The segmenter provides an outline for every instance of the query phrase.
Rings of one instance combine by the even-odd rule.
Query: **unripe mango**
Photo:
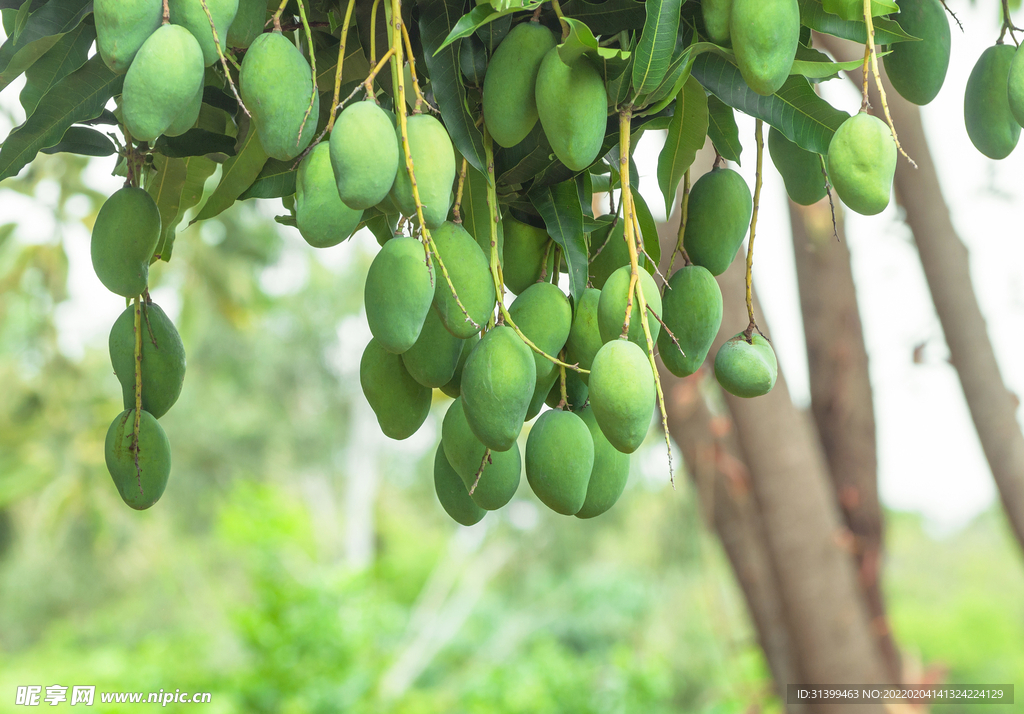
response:
[[[480,338],[479,334],[475,334],[469,338],[462,340],[462,350],[454,373],[450,381],[439,389],[446,395],[454,399],[458,398],[461,394],[461,379],[466,360],[468,359],[469,355],[479,342]]]
[[[730,20],[732,4],[732,0],[703,0],[701,7],[705,28],[709,39],[716,44],[723,45],[730,41]]]
[[[202,52],[198,42],[185,28],[171,24],[162,26],[151,34],[139,50],[126,75],[122,91],[121,106],[124,124],[134,140],[153,142],[174,123],[184,106],[191,105],[204,84],[204,74]]]
[[[93,227],[91,242],[91,258],[96,275],[107,289],[119,295],[130,298],[141,294],[147,288],[149,263],[157,244],[161,230],[161,218],[155,202],[146,191],[133,187],[125,187],[115,192],[101,207]]]
[[[95,21],[97,50],[107,67],[117,74],[125,74],[137,53],[145,41],[160,27],[162,20],[162,4],[156,0],[94,0],[93,7]]]
[[[447,329],[455,336],[464,339],[480,332],[494,310],[496,302],[496,296],[488,259],[470,234],[460,225],[448,222],[437,228],[432,234],[434,243],[451,280],[451,287],[438,267],[434,296],[434,305]],[[452,292],[453,285],[460,301],[473,322],[468,321]]]
[[[881,212],[888,205],[897,161],[897,151],[890,129],[883,121],[864,112],[860,112],[843,123],[835,133],[830,143],[828,153],[828,167],[831,180],[837,194],[850,209],[864,215],[874,215]]]
[[[537,75],[536,100],[540,122],[556,156],[566,167],[575,172],[584,170],[595,161],[603,144],[607,123],[607,94],[602,76],[584,55],[577,59],[570,66],[561,61],[557,48],[552,48],[544,57]]]
[[[238,8],[234,19],[229,26],[227,37],[227,46],[248,48],[254,40],[262,34],[267,16],[267,4],[265,0],[238,0]]]
[[[371,339],[363,353],[360,364],[360,384],[367,401],[373,410],[383,433],[392,439],[403,440],[415,433],[428,417],[431,401],[431,390],[417,383],[406,370],[399,355],[389,352],[375,339]]]
[[[566,344],[566,361],[571,364],[576,364],[583,369],[589,370],[597,353],[603,345],[598,320],[598,311],[601,294],[600,290],[593,288],[587,288],[581,297]],[[589,374],[579,374],[584,384],[589,384]]]
[[[298,231],[312,247],[324,248],[336,245],[352,236],[362,219],[363,211],[350,208],[339,198],[328,144],[322,141],[309,152],[299,165],[296,177],[295,212]],[[424,260],[425,254],[420,246],[420,258]]]
[[[482,105],[485,123],[495,143],[506,148],[514,146],[525,139],[538,120],[536,93],[537,79],[542,60],[555,47],[556,41],[551,31],[541,24],[533,22],[525,22],[517,25],[509,32],[495,51],[488,65],[484,81]]]
[[[1003,159],[1013,151],[1019,139],[1021,127],[1011,110],[1008,90],[1010,71],[1015,55],[1015,48],[1010,45],[994,45],[984,51],[973,68],[965,87],[964,111],[966,128],[970,140],[981,153],[992,159]]]
[[[616,218],[609,229],[596,231],[592,234],[589,249],[589,271],[592,285],[598,289],[602,289],[610,275],[621,267],[630,264],[629,251],[624,239],[624,221],[620,218]],[[638,266],[646,269],[647,262],[643,255],[638,255]]]
[[[1015,51],[1008,75],[1008,98],[1011,112],[1018,124],[1024,125],[1024,54],[1019,48]]]
[[[169,126],[164,130],[163,135],[171,137],[179,136],[195,126],[198,120],[201,109],[205,86],[201,86],[191,101],[184,106]]]
[[[157,419],[164,415],[178,399],[182,388],[186,366],[186,357],[181,339],[174,325],[158,305],[143,302],[141,306],[142,388],[142,408]],[[109,354],[114,371],[121,385],[125,409],[133,409],[136,403],[134,306],[130,306],[123,311],[112,327],[108,340]]]
[[[574,370],[566,369],[566,400],[565,409],[579,413],[587,401],[589,389],[582,379],[580,373]],[[560,375],[557,375],[544,402],[553,409],[557,407],[561,400],[561,384]]]
[[[672,275],[665,293],[663,320],[678,342],[678,348],[667,331],[662,331],[658,339],[659,353],[667,369],[678,377],[685,377],[697,371],[703,363],[720,328],[723,312],[723,301],[721,291],[716,281],[709,271],[701,266],[692,265],[681,268]]]
[[[778,373],[777,359],[770,344],[761,334],[753,333],[750,343],[741,331],[720,347],[715,360],[715,373],[717,381],[728,392],[738,397],[751,398],[767,394],[774,387]]]
[[[364,303],[369,329],[382,348],[395,354],[400,354],[411,348],[418,338],[434,297],[434,270],[426,266],[424,249],[420,242],[410,237],[396,237],[386,242],[374,259],[368,271],[364,291]]]
[[[402,354],[403,363],[413,378],[422,385],[433,388],[447,385],[453,378],[462,353],[465,341],[453,336],[444,326],[435,310],[428,310],[420,335],[414,344]]]
[[[437,228],[446,221],[452,200],[452,189],[456,175],[455,155],[451,140],[443,125],[436,119],[428,114],[421,114],[408,117],[407,130],[410,153],[413,163],[419,197],[426,226],[431,229]],[[400,158],[397,174],[392,189],[392,196],[404,215],[411,217],[417,217],[416,203],[412,193],[412,185],[404,158]]]
[[[615,340],[621,335],[625,319],[631,275],[631,266],[622,266],[611,275],[601,291],[598,307],[598,321],[601,337],[604,342]],[[662,314],[663,308],[660,292],[653,278],[644,270],[638,270],[638,286],[642,289],[647,305],[659,318]],[[634,290],[628,336],[628,339],[646,351],[647,343],[642,323],[642,313],[636,293]],[[652,340],[657,341],[661,326],[657,319],[648,312],[647,318]]]
[[[890,53],[883,58],[886,73],[894,88],[903,97],[914,104],[925,105],[931,102],[941,89],[948,69],[951,41],[949,24],[945,10],[939,0],[902,0],[899,5],[901,11],[894,17],[906,32],[921,40],[896,43],[890,46]]]
[[[632,453],[640,446],[647,434],[653,414],[656,392],[652,368],[646,353],[634,343],[627,340],[616,339],[605,344],[595,357],[589,381],[590,401],[596,419],[602,431],[614,448],[623,453]]]
[[[588,407],[578,412],[590,431],[594,446],[594,463],[588,485],[586,498],[582,507],[575,515],[579,518],[592,518],[606,512],[617,502],[625,487],[629,474],[630,456],[614,448],[599,427],[592,408]]]
[[[239,90],[243,101],[251,114],[262,145],[268,156],[284,161],[291,160],[303,152],[315,135],[319,106],[319,94],[314,91],[310,65],[300,51],[280,33],[276,31],[262,34],[252,42],[242,61],[239,83]],[[306,119],[312,93],[313,105]]]
[[[526,472],[528,481],[535,494],[543,503],[556,512],[565,515],[574,515],[583,507],[594,462],[594,446],[590,431],[579,416],[569,411],[551,410],[544,413],[530,431],[526,447]]]
[[[133,509],[144,510],[156,503],[164,492],[171,468],[171,454],[169,441],[162,427],[152,415],[145,411],[141,412],[137,446],[136,450],[133,433],[135,416],[134,408],[123,412],[110,424],[105,441],[105,460],[107,468],[124,502]]]
[[[210,66],[219,61],[219,57],[210,22],[212,18],[222,50],[226,55],[228,30],[238,12],[239,0],[205,0],[206,7],[211,14],[208,18],[200,0],[169,0],[170,22],[188,29],[199,43],[202,49],[205,66]]]
[[[790,74],[800,37],[800,10],[798,0],[733,0],[730,21],[730,33],[737,63],[745,82],[756,93],[767,96],[775,93],[781,88]]]
[[[536,367],[532,351],[510,327],[498,326],[487,332],[468,358],[462,374],[461,395],[466,417],[474,433],[483,444],[495,451],[506,451],[512,447],[521,430],[536,384]]]
[[[513,301],[508,310],[512,320],[528,339],[548,355],[557,356],[567,341],[572,325],[572,311],[568,299],[559,288],[549,283],[534,283]],[[531,402],[535,404],[538,412],[550,389],[552,379],[557,373],[557,366],[548,359],[531,350],[536,365],[536,383]]]
[[[559,378],[557,370],[542,381],[539,380],[531,398],[530,404],[524,421],[530,421],[538,415],[545,404],[547,397],[550,393],[551,389],[557,385]]]
[[[387,199],[396,178],[400,157],[399,145],[392,119],[387,112],[371,100],[350,104],[338,116],[330,137],[330,156],[337,182],[337,189],[342,201],[354,209],[367,209]],[[397,207],[390,213],[398,213]]]
[[[821,156],[817,153],[806,150],[791,141],[781,132],[773,127],[769,130],[768,145],[771,158],[784,181],[788,195],[796,203],[806,206],[813,204],[826,196],[826,179],[822,170]]]
[[[505,451],[490,451],[488,463],[483,464],[487,449],[474,434],[466,417],[462,398],[457,398],[449,408],[442,423],[442,448],[450,464],[462,480],[467,489],[472,489],[471,499],[479,506],[487,510],[497,510],[509,502],[518,488],[522,470],[521,455],[517,444],[513,443],[511,448]]]
[[[466,526],[472,526],[481,520],[487,512],[474,503],[465,484],[449,463],[443,449],[443,445],[439,444],[435,453],[434,468],[434,480],[435,490],[438,500],[448,515],[459,524]]]
[[[715,276],[724,272],[733,261],[747,231],[752,214],[753,204],[750,190],[741,176],[731,169],[716,168],[702,176],[694,183],[690,193],[687,223],[684,238],[684,247],[691,261],[706,268]]]
[[[551,240],[546,230],[519,221],[507,214],[502,221],[504,229],[504,244],[502,270],[505,285],[517,296],[539,280],[544,269],[546,256],[548,265],[547,276],[553,271],[553,250],[548,248]]]

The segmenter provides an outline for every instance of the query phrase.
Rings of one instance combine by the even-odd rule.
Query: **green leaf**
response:
[[[728,160],[740,164],[740,157],[742,150],[742,146],[739,140],[738,130],[732,108],[727,105],[716,96],[712,94],[708,99],[708,134],[719,154]]]
[[[227,135],[206,130],[202,128],[193,128],[176,137],[160,136],[156,141],[154,147],[155,151],[169,157],[178,158],[203,155],[220,154],[231,156],[235,154],[235,139]]]
[[[690,77],[679,94],[674,114],[670,123],[665,144],[659,156],[657,175],[660,188],[665,199],[666,215],[670,215],[680,180],[694,161],[696,153],[704,144],[708,131],[709,120],[708,99],[703,88],[695,78]]]
[[[178,226],[187,212],[201,201],[207,179],[216,171],[218,164],[205,156],[197,156],[180,159],[171,159],[172,162],[182,162],[186,170],[185,180],[181,187],[177,213],[171,221],[162,224],[162,235],[154,254],[160,254],[160,259],[166,262],[170,260]]]
[[[224,164],[219,184],[210,196],[203,208],[190,224],[216,216],[231,206],[239,197],[256,179],[269,158],[260,142],[255,126],[251,125],[236,155],[228,159]]]
[[[253,184],[239,196],[239,200],[246,200],[252,198],[278,198],[294,194],[296,190],[297,171],[293,168],[295,161],[286,161],[270,158],[263,167]]]
[[[482,27],[495,20],[520,10],[534,10],[541,2],[529,2],[521,7],[512,7],[497,11],[491,4],[479,4],[471,11],[460,18],[443,42],[435,52],[440,51],[454,42],[474,34]]]
[[[863,60],[859,59],[841,62],[832,61],[827,55],[811,48],[799,47],[797,57],[792,66],[791,74],[804,76],[810,79],[823,79],[836,76],[839,71],[849,71],[859,69],[863,64]],[[877,56],[881,58],[890,53],[890,51],[877,52]]]
[[[0,91],[18,76],[30,67],[59,41],[63,35],[76,28],[92,10],[92,0],[52,0],[30,15],[19,33],[9,38],[0,48]]]
[[[866,25],[862,21],[848,21],[825,11],[821,0],[799,0],[801,23],[813,30],[863,44],[867,41]],[[904,32],[897,22],[878,17],[873,23],[876,44],[890,45],[898,42],[918,39]]]
[[[0,153],[0,180],[15,175],[28,163],[33,160],[39,150],[57,144],[72,124],[92,119],[100,115],[107,101],[120,92],[124,79],[123,75],[116,75],[106,67],[99,55],[95,55],[84,65],[61,80],[43,97],[32,116],[22,125],[14,129],[4,141]]]
[[[680,19],[681,0],[648,0],[645,4],[646,12],[646,19],[640,41],[636,49],[632,71],[632,83],[636,94],[647,94],[658,88],[667,72],[677,44],[677,37]]]
[[[583,229],[583,213],[575,180],[570,180],[557,184],[534,188],[529,193],[529,198],[543,219],[549,236],[562,248],[570,280],[570,290],[574,304],[578,304],[587,284],[589,267],[586,239]]]
[[[45,154],[68,153],[99,157],[109,156],[115,153],[116,149],[112,141],[105,135],[95,130],[86,127],[72,126],[65,133],[60,142],[53,146],[40,150]]]
[[[582,21],[597,35],[611,35],[622,31],[638,29],[644,26],[646,17],[645,4],[636,0],[607,0],[597,3],[592,3],[585,0],[569,0],[561,5],[563,15]]]
[[[600,47],[591,29],[585,23],[566,17],[565,21],[569,29],[569,34],[558,47],[559,57],[568,66],[585,53],[597,53]]]
[[[462,0],[421,0],[417,5],[420,12],[419,24],[421,41],[424,49],[424,59],[434,95],[440,109],[442,118],[456,149],[479,171],[486,172],[482,134],[475,124],[475,118],[471,113],[467,104],[459,60],[460,40],[439,51],[440,46],[460,18],[463,5]]]
[[[823,7],[825,11],[839,16],[845,20],[851,21],[864,20],[864,3],[860,0],[823,0]],[[891,0],[871,0],[871,12],[873,17],[899,12],[899,8],[896,3]]]
[[[646,267],[652,274],[660,261],[661,255],[660,241],[657,229],[657,224],[645,200],[638,190],[633,190],[632,195],[637,217],[642,235],[644,250],[651,260]]]
[[[389,216],[378,212],[363,222],[363,226],[369,229],[381,244],[394,237],[395,231],[399,218],[397,214]]]
[[[161,259],[169,260],[169,250],[165,256],[168,235],[173,236],[176,229],[183,189],[188,173],[188,166],[184,159],[155,155],[153,163],[154,171],[147,184],[147,191],[156,203],[161,219],[161,236],[151,262]]]
[[[56,83],[75,70],[81,67],[88,59],[88,52],[96,36],[94,26],[87,23],[81,23],[75,29],[61,37],[58,42],[26,71],[26,83],[20,95],[20,100],[27,117],[31,115],[41,99]]]

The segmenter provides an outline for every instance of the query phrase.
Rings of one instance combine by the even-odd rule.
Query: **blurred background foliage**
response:
[[[568,520],[538,506],[524,481],[515,503],[470,530],[453,525],[434,499],[431,472],[437,430],[447,399],[439,397],[425,436],[400,444],[366,437],[377,429],[357,387],[358,357],[368,337],[361,313],[363,275],[376,245],[368,234],[318,255],[250,201],[178,236],[174,261],[151,272],[154,298],[169,307],[185,343],[189,364],[181,399],[162,421],[172,443],[174,464],[168,489],[156,508],[138,514],[123,506],[104,468],[102,439],[121,402],[102,338],[78,353],[62,346],[59,314],[68,299],[69,254],[79,255],[103,194],[90,186],[85,159],[41,156],[21,178],[5,181],[0,198],[19,191],[50,215],[21,215],[21,223],[53,223],[49,238],[19,239],[19,224],[0,225],[0,693],[0,711],[9,710],[16,685],[95,684],[100,691],[212,691],[211,712],[576,713],[781,711],[721,547],[706,529],[690,486],[680,473],[671,489],[657,437],[635,460],[630,485],[615,510],[593,521]],[[889,513],[884,581],[897,640],[907,656],[908,675],[967,683],[1011,682],[1024,668],[1024,570],[999,515],[992,511],[957,533],[935,536],[912,514]],[[362,527],[370,549],[355,557],[345,540]],[[346,500],[369,484],[365,513]],[[973,707],[952,705],[941,711],[970,712]]]

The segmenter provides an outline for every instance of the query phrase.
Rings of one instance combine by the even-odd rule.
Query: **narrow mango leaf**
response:
[[[738,130],[732,108],[724,103],[713,94],[708,97],[708,110],[709,114],[708,133],[718,153],[726,159],[740,164],[740,156],[743,149],[739,139]]]
[[[708,131],[709,117],[707,96],[703,88],[695,78],[690,77],[679,94],[674,114],[669,125],[666,142],[659,157],[657,174],[659,185],[665,199],[666,215],[671,213],[680,180],[693,163],[696,153],[704,144]]]
[[[350,30],[346,43],[345,56],[342,69],[342,84],[365,80],[371,69],[361,45],[358,31],[353,26]],[[339,43],[317,49],[317,87],[320,92],[330,92],[333,98]],[[234,96],[230,96],[231,104],[235,103]],[[348,93],[342,92],[341,99],[345,98]]]
[[[801,24],[813,30],[863,44],[867,41],[866,26],[863,21],[850,21],[825,11],[821,0],[799,0]],[[880,18],[873,20],[875,40],[876,44],[887,45],[899,42],[917,39],[905,32],[896,21]]]
[[[161,236],[151,262],[161,259],[167,260],[163,253],[168,233],[173,234],[176,227],[182,192],[188,173],[188,168],[184,159],[155,155],[153,165],[155,170],[148,182],[147,191],[156,203],[161,219]]]
[[[471,11],[460,18],[442,43],[435,52],[439,51],[450,45],[457,40],[467,37],[475,33],[482,27],[495,20],[519,10],[534,10],[541,2],[531,1],[520,7],[512,7],[500,10],[489,4],[479,4]]]
[[[92,0],[51,0],[37,11],[30,15],[24,25],[16,35],[9,38],[0,48],[0,91],[18,76],[30,67],[59,41],[63,35],[76,28],[92,10]]]
[[[504,15],[478,28],[475,34],[478,39],[483,43],[489,57],[497,48],[497,47],[511,29],[512,21],[512,15]]]
[[[534,206],[543,219],[549,236],[562,248],[568,271],[570,282],[570,292],[573,298],[573,305],[578,304],[587,284],[589,267],[586,239],[583,227],[583,213],[576,182],[570,180],[560,183],[531,189],[528,195]]]
[[[32,114],[42,97],[60,80],[83,65],[88,60],[88,52],[95,38],[95,27],[87,23],[80,23],[75,29],[61,37],[58,42],[26,71],[26,83],[20,95],[20,100],[28,118]]]
[[[681,0],[648,0],[645,4],[646,18],[641,38],[636,50],[632,71],[632,82],[634,90],[637,94],[646,94],[652,92],[660,85],[668,70],[675,49],[677,45]]]
[[[660,104],[666,100],[668,101],[657,109],[662,109],[676,97],[688,77],[693,55],[688,49],[684,35],[690,28],[680,26],[676,40],[676,45],[664,77],[657,87],[647,94],[639,94],[634,101],[634,106],[638,108],[645,108]]]
[[[825,11],[839,16],[843,19],[849,21],[864,20],[864,3],[860,0],[823,0],[823,7]],[[899,12],[899,6],[891,0],[871,0],[871,13],[873,17]]]
[[[850,71],[859,69],[863,64],[863,60],[859,59],[842,62],[835,62],[825,54],[815,49],[799,46],[791,71],[792,75],[800,75],[812,79],[823,79],[837,77],[839,71]],[[876,53],[879,58],[883,57],[889,54],[891,50]]]
[[[278,198],[294,194],[296,190],[297,171],[293,168],[295,160],[287,161],[270,158],[263,167],[253,184],[239,196],[239,200],[246,200],[252,198]]]
[[[225,161],[219,184],[196,217],[192,219],[189,225],[215,216],[228,209],[255,180],[268,160],[268,157],[259,139],[255,126],[250,125],[249,131],[242,142],[237,154]]]
[[[155,142],[154,151],[169,157],[178,158],[203,155],[220,154],[227,156],[235,155],[235,139],[225,134],[212,132],[202,128],[193,128],[178,136],[174,137],[161,136]]]
[[[487,180],[486,176],[470,166],[467,170],[460,209],[463,226],[474,238],[486,255],[490,256],[491,227],[493,223],[487,201]],[[502,223],[497,223],[498,237],[497,244],[500,261],[503,257],[503,234]]]
[[[596,35],[611,35],[619,32],[638,29],[644,26],[646,17],[645,4],[636,0],[605,0],[604,2],[592,3],[585,0],[569,0],[561,5],[563,15],[584,22]]]
[[[44,154],[70,153],[88,156],[102,157],[114,154],[116,149],[112,141],[105,135],[88,127],[72,126],[65,133],[60,142],[53,146],[40,150]]]
[[[363,222],[362,227],[368,228],[377,240],[381,244],[394,237],[394,234],[399,218],[397,214],[389,216],[378,212],[376,212]]]
[[[586,233],[590,230],[587,226],[588,221],[593,221],[594,217],[593,204],[593,186],[590,172],[586,171],[579,174],[575,177],[579,198],[583,212],[584,220],[584,229]]]
[[[646,267],[651,274],[660,261],[661,253],[660,242],[657,230],[657,224],[645,200],[638,190],[632,192],[637,217],[642,235],[644,250],[653,262],[649,262]]]
[[[120,92],[124,79],[123,75],[116,75],[106,67],[99,55],[95,55],[80,68],[55,84],[40,101],[35,111],[24,124],[14,129],[4,141],[0,150],[0,180],[15,175],[28,163],[34,159],[39,150],[57,144],[71,125],[95,118],[101,114],[107,101]]]
[[[160,258],[166,262],[170,260],[178,226],[184,218],[186,212],[198,204],[202,198],[207,179],[216,171],[218,164],[205,156],[197,156],[170,160],[177,162],[183,162],[186,170],[185,180],[181,187],[176,216],[168,222],[162,223],[162,234],[155,252]]]

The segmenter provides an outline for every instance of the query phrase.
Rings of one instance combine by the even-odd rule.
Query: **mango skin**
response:
[[[364,302],[369,329],[382,348],[395,354],[400,354],[411,348],[419,337],[434,296],[434,272],[426,266],[424,249],[418,240],[402,236],[387,241],[375,257],[368,270],[364,290]]]
[[[774,387],[778,374],[778,367],[775,354],[769,342],[759,334],[754,333],[750,344],[742,332],[736,334],[719,349],[715,359],[715,376],[720,385],[729,393],[742,398],[751,398],[767,394]]]
[[[594,462],[594,444],[588,427],[578,415],[568,411],[550,410],[541,415],[531,430],[526,447],[526,472],[528,481],[535,494],[543,503],[556,512],[565,515],[574,515],[583,507]]]
[[[127,72],[135,56],[145,41],[162,25],[162,4],[151,0],[94,0],[93,9],[95,19],[97,50],[107,67],[117,74],[123,74]]]
[[[598,323],[601,337],[604,342],[615,340],[621,335],[625,317],[631,273],[631,266],[622,266],[611,275],[601,291],[598,307]],[[653,278],[644,270],[638,270],[638,283],[642,289],[648,306],[661,318],[663,307],[660,292]],[[628,339],[646,351],[647,345],[646,336],[642,324],[638,298],[634,294],[628,335]],[[652,340],[656,343],[662,325],[648,311],[647,318]]]
[[[1024,54],[1019,48],[1015,51],[1008,75],[1008,98],[1011,112],[1018,124],[1024,125]]]
[[[835,133],[830,143],[828,153],[828,165],[830,178],[837,194],[850,209],[863,215],[874,215],[879,213],[888,205],[897,161],[897,150],[889,128],[883,121],[864,112],[860,112],[843,123]]]
[[[254,40],[262,34],[267,16],[267,3],[263,0],[238,0],[237,12],[228,30],[227,43],[228,47],[249,47]]]
[[[110,425],[105,440],[105,460],[107,468],[124,502],[134,510],[145,510],[157,502],[165,490],[171,467],[171,457],[170,444],[164,431],[155,417],[144,410],[141,415],[138,442],[138,468],[135,462],[135,453],[132,449],[134,421],[134,409],[121,412]]]
[[[174,325],[158,305],[142,302],[142,408],[158,420],[172,407],[180,395],[186,370],[186,357],[181,339]],[[135,361],[134,306],[130,306],[123,311],[112,326],[108,341],[109,354],[114,371],[122,388],[124,409],[133,409],[135,404]]]
[[[592,284],[595,288],[602,289],[610,275],[624,265],[630,264],[629,251],[624,239],[624,223],[621,218],[617,218],[608,232],[596,231],[592,234],[589,250],[589,272]],[[643,255],[638,255],[638,267],[647,268],[647,262]]]
[[[821,158],[819,154],[804,149],[788,139],[784,134],[773,127],[769,131],[768,142],[769,152],[773,163],[783,178],[788,196],[797,204],[810,206],[826,196],[826,180],[822,170]]]
[[[171,137],[179,136],[195,126],[198,120],[201,111],[205,85],[199,87],[199,89],[191,101],[184,106],[169,126],[164,130],[163,135]]]
[[[452,293],[452,289],[438,267],[435,271],[437,278],[434,293],[434,306],[447,329],[455,336],[464,339],[478,333],[487,322],[495,307],[496,297],[488,259],[470,234],[460,225],[448,222],[443,224],[432,233],[433,240],[461,303],[477,326],[469,322]]]
[[[483,444],[494,451],[506,451],[513,446],[522,428],[536,384],[536,367],[532,351],[510,327],[498,326],[487,332],[468,358],[462,373],[461,395],[466,417],[474,433]]]
[[[584,504],[576,514],[577,518],[586,519],[598,516],[609,510],[618,500],[625,488],[629,475],[630,457],[614,448],[600,429],[592,408],[587,407],[577,412],[590,431],[594,446],[594,464],[591,472]]]
[[[715,276],[725,272],[734,259],[748,229],[753,207],[752,197],[749,188],[741,176],[733,170],[716,168],[700,177],[694,184],[690,193],[688,219],[684,239],[684,247],[691,261],[706,268]]]
[[[250,112],[262,145],[269,157],[284,161],[291,160],[303,152],[315,136],[319,105],[319,94],[313,91],[310,65],[300,51],[279,32],[262,33],[253,41],[243,58],[239,80],[239,89],[243,102]],[[303,122],[312,94],[314,104],[303,127]],[[300,126],[303,131],[299,140]]]
[[[670,279],[665,293],[663,320],[676,338],[684,354],[680,353],[668,332],[662,331],[658,339],[659,353],[667,369],[677,377],[686,377],[696,372],[704,362],[721,325],[723,312],[723,298],[717,282],[708,270],[700,266],[692,265],[677,270]]]
[[[604,344],[602,339],[598,322],[598,309],[601,295],[601,291],[595,288],[587,288],[581,297],[566,344],[566,361],[571,364],[576,364],[583,369],[589,370],[597,353]],[[589,384],[589,374],[579,374],[584,384]]]
[[[730,23],[732,4],[732,0],[702,0],[701,9],[705,27],[707,34],[711,41],[719,45],[724,45],[730,41]]]
[[[295,212],[298,230],[308,244],[317,248],[331,247],[351,237],[358,227],[363,217],[363,211],[350,208],[340,199],[336,187],[335,176],[330,157],[330,147],[322,141],[301,162],[297,170]]]
[[[150,35],[138,52],[126,75],[122,91],[121,104],[123,120],[133,139],[152,142],[170,127],[186,105],[191,105],[204,83],[204,72],[201,48],[193,36],[185,28],[175,25],[163,25]]]
[[[474,503],[465,484],[449,463],[443,449],[443,445],[439,444],[435,453],[434,468],[434,478],[435,492],[439,502],[447,514],[460,525],[471,526],[479,522],[486,515],[486,511]]]
[[[773,94],[781,88],[790,74],[800,36],[800,13],[798,0],[733,0],[730,21],[730,34],[737,64],[745,82],[755,92],[765,96]]]
[[[432,230],[441,226],[446,221],[452,200],[452,189],[456,175],[456,166],[454,150],[448,133],[440,122],[427,113],[408,117],[407,130],[410,152],[416,177],[418,192],[426,226]],[[391,194],[404,215],[411,217],[417,217],[417,208],[412,192],[411,180],[404,159],[401,158]]]
[[[899,13],[894,17],[905,31],[921,40],[896,43],[888,48],[892,51],[882,59],[888,77],[894,88],[902,97],[917,105],[927,105],[936,97],[942,86],[949,66],[951,42],[949,22],[945,10],[939,0],[902,0]]]
[[[1003,159],[1013,151],[1019,139],[1021,127],[1011,110],[1008,90],[1010,71],[1016,51],[1012,45],[994,45],[984,51],[973,68],[966,85],[964,104],[965,125],[971,142],[983,155],[996,160]]]
[[[91,258],[96,275],[107,289],[121,296],[130,298],[141,294],[147,288],[149,263],[157,244],[161,230],[161,218],[155,202],[146,191],[133,187],[123,187],[110,196],[99,210],[93,227],[91,241]]]
[[[613,447],[619,451],[628,454],[639,448],[647,434],[654,411],[656,392],[652,369],[646,353],[632,341],[617,339],[605,344],[595,357],[589,381],[590,403],[599,426]]]
[[[210,66],[219,61],[219,57],[210,24],[210,20],[203,8],[200,0],[169,0],[170,22],[188,29],[198,41],[202,49],[205,66]],[[238,10],[239,0],[206,0],[206,4],[214,23],[222,51],[226,51],[227,45],[228,29],[235,19]]]
[[[519,221],[507,214],[502,221],[504,229],[504,240],[502,266],[502,274],[505,286],[518,296],[540,279],[544,266],[546,254],[548,266],[547,277],[553,270],[553,250],[548,249],[550,238],[546,230]]]
[[[435,310],[428,310],[421,332],[415,343],[402,354],[403,363],[413,378],[422,385],[432,388],[441,387],[449,383],[453,378],[462,354],[465,341],[455,337],[447,331]]]
[[[394,184],[400,160],[400,149],[391,117],[371,99],[349,105],[338,116],[330,138],[330,156],[337,182],[337,191],[344,203],[355,209],[364,209],[372,207],[386,199]]]
[[[535,97],[538,73],[543,59],[556,46],[556,39],[551,31],[539,23],[525,22],[513,27],[496,49],[487,67],[483,88],[482,105],[485,123],[494,141],[500,146],[510,148],[523,141],[531,131],[538,120],[537,102]]]
[[[579,57],[570,67],[561,61],[557,48],[552,48],[544,57],[537,75],[536,90],[536,102],[540,122],[556,156],[566,167],[575,172],[583,171],[597,159],[605,136],[608,98],[603,79],[600,74],[585,57]]]
[[[360,364],[360,384],[365,397],[376,415],[382,432],[391,439],[403,440],[414,434],[425,421],[429,413],[432,395],[430,390],[413,380],[401,361],[401,357],[384,349],[376,339],[371,339],[363,353]]]
[[[450,397],[456,400],[461,394],[461,378],[465,363],[472,351],[480,341],[479,333],[462,341],[462,350],[454,373],[451,380],[440,388],[441,392]]]
[[[465,415],[463,402],[461,398],[455,400],[446,413],[442,425],[442,448],[450,464],[462,480],[467,490],[472,489],[487,449],[475,436]],[[490,451],[490,460],[480,475],[480,479],[470,496],[474,503],[486,510],[496,510],[507,504],[516,493],[521,479],[522,465],[521,455],[517,444],[505,451]]]
[[[557,356],[567,341],[572,325],[572,311],[568,299],[559,288],[549,283],[535,283],[518,296],[509,308],[509,313],[517,327],[538,347],[548,355]],[[530,349],[535,362],[536,372],[536,383],[531,404],[536,403],[537,413],[550,389],[552,377],[557,377],[557,368],[554,363]]]
[[[580,374],[574,370],[566,369],[566,400],[565,409],[579,413],[587,402],[589,391]],[[544,402],[553,409],[557,407],[561,399],[561,392],[560,375],[556,377]]]

